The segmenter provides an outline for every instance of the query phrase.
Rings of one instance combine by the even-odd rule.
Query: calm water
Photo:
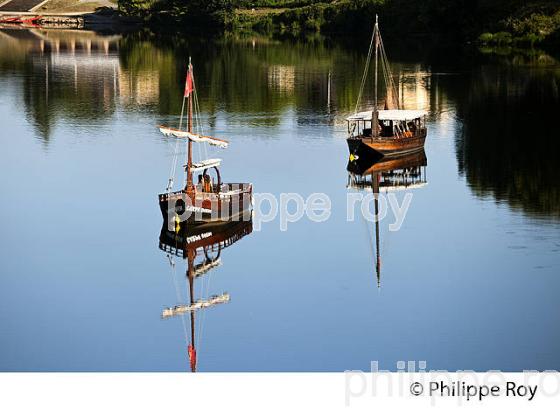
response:
[[[332,202],[332,216],[322,224],[303,219],[281,232],[278,221],[269,222],[222,251],[221,264],[195,282],[196,298],[228,291],[231,301],[196,314],[198,371],[336,371],[368,368],[374,359],[385,369],[394,370],[398,360],[426,360],[428,369],[560,369],[560,210],[559,153],[560,63],[545,54],[494,57],[484,54],[453,59],[453,64],[442,64],[434,57],[389,50],[406,108],[429,109],[426,185],[416,189],[402,229],[389,231],[390,216],[380,223],[380,287],[377,283],[374,226],[362,220],[346,222],[347,160],[344,117],[354,109],[368,46],[352,48],[325,42],[274,42],[261,39],[163,40],[78,33],[0,30],[0,186],[1,190],[0,297],[0,370],[71,371],[188,371],[189,317],[161,320],[161,309],[188,300],[185,261],[175,257],[175,274],[159,244],[162,223],[156,197],[166,186],[176,142],[159,134],[154,125],[178,120],[186,59],[193,56],[203,121],[208,134],[231,140],[230,149],[221,152],[224,180],[253,182],[256,192],[328,193]],[[371,83],[367,84],[364,100],[371,101]]]

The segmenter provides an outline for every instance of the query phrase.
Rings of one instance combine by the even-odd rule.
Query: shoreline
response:
[[[90,8],[83,11],[65,11],[49,10],[42,12],[37,9],[44,8],[47,3],[42,2],[30,11],[20,12],[0,11],[0,26],[7,26],[1,21],[14,17],[25,17],[25,20],[40,17],[39,24],[18,24],[19,27],[41,27],[51,29],[90,29],[96,31],[128,32],[147,29],[156,35],[171,36],[178,34],[194,33],[201,28],[188,14],[179,18],[166,10],[138,13],[117,11],[114,7]],[[328,19],[316,17],[312,18],[307,13],[299,14],[298,10],[312,10],[312,7],[335,7],[336,3],[320,3],[314,6],[306,6],[294,8],[266,7],[250,9],[242,8],[235,8],[226,23],[207,24],[203,27],[205,35],[219,36],[232,34],[265,36],[274,39],[292,39],[317,37],[332,38],[340,36],[357,39],[369,38],[370,34],[357,30],[345,31],[343,26],[334,25]],[[538,49],[557,55],[560,45],[556,38],[552,36],[538,40],[517,36],[508,32],[484,32],[469,39],[456,36],[447,37],[437,32],[417,31],[401,32],[396,24],[387,35],[387,39],[407,42],[418,41],[431,46],[469,48],[473,46],[488,49],[521,49],[525,50]],[[395,16],[389,15],[385,18],[388,27]],[[349,12],[338,8],[339,16]],[[375,14],[374,9],[367,9],[368,15]],[[367,16],[360,17],[367,20]]]
[[[94,31],[111,29],[111,31],[126,32],[143,26],[142,21],[136,18],[123,16],[115,11],[111,12],[104,10],[94,10],[92,11],[71,11],[63,12],[49,11],[45,12],[29,11],[22,12],[14,11],[0,11],[0,27],[16,29],[19,28],[24,28],[67,29],[82,29],[86,30],[90,29]],[[16,23],[9,20],[16,19]]]

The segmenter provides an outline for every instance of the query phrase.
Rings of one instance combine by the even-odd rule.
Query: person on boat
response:
[[[213,192],[212,181],[211,177],[208,175],[204,175],[203,178],[203,192],[207,192],[208,193]]]

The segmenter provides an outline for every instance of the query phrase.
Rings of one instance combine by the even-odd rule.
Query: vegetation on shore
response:
[[[403,0],[160,0],[119,0],[119,10],[126,14],[144,18],[149,23],[176,30],[178,25],[169,25],[170,20],[179,24],[180,28],[191,29],[203,27],[205,31],[209,29],[298,35],[304,33],[343,33],[351,35],[369,35],[375,13],[380,15],[386,36],[419,35],[447,42],[476,42],[490,46],[549,44],[553,46],[560,46],[560,2],[552,0],[428,0],[421,1]]]

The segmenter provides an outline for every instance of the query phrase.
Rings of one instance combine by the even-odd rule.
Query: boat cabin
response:
[[[240,195],[244,192],[251,189],[251,184],[245,183],[223,183],[219,169],[221,161],[220,159],[209,159],[197,163],[193,163],[191,170],[194,172],[199,171],[197,183],[193,186],[195,194],[201,199],[213,199],[211,195],[206,198],[203,194],[218,194],[223,198],[234,195]],[[215,180],[207,171],[213,170],[216,176]]]
[[[426,118],[427,112],[422,110],[378,110],[377,138],[388,138],[421,137],[426,135]],[[348,126],[348,131],[349,137],[368,137],[373,138],[372,127],[372,121],[373,111],[364,111],[352,115],[346,118]]]

